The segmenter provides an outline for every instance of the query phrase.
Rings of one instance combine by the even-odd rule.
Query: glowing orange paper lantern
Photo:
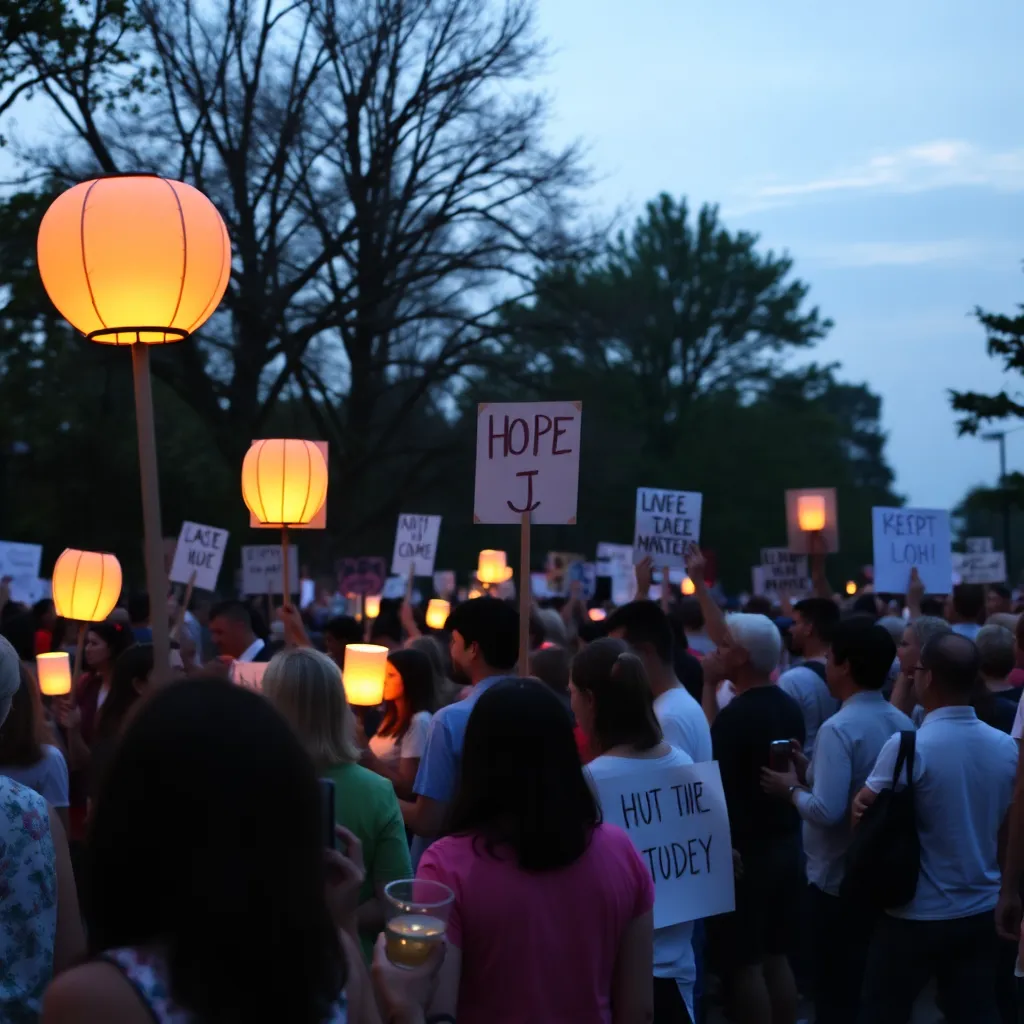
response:
[[[363,600],[363,614],[370,619],[376,619],[379,615],[380,611],[381,599],[381,595],[366,595]]]
[[[797,498],[797,514],[799,527],[802,532],[817,532],[823,530],[826,524],[826,504],[825,497],[821,495],[802,495]]]
[[[692,596],[696,591],[695,584],[689,576],[683,578],[681,585],[681,593],[686,596]]]
[[[588,610],[588,618],[593,622],[599,622],[603,621],[608,617],[606,612],[603,608],[595,607]]]
[[[509,580],[513,574],[512,568],[507,565],[507,556],[504,551],[488,550],[482,550],[479,555],[477,574],[477,578],[482,585],[493,585],[503,583]]]
[[[66,549],[57,560],[52,575],[52,595],[57,615],[64,618],[84,622],[104,621],[115,608],[122,586],[122,571],[117,558],[111,554]]]
[[[847,595],[852,596],[857,593],[857,584],[853,581],[847,581],[845,589]]]
[[[70,693],[72,687],[70,657],[67,652],[54,652],[37,655],[36,664],[40,691],[43,696],[62,696]]]
[[[321,449],[312,441],[289,439],[272,439],[254,441],[242,462],[242,493],[246,505],[259,522],[265,525],[283,527],[307,524],[315,517],[326,500],[328,481],[328,468]]]
[[[428,604],[425,616],[425,621],[428,628],[438,630],[443,629],[447,622],[450,612],[450,605],[448,601],[441,599],[431,599]]]
[[[350,705],[371,707],[379,705],[383,701],[388,651],[386,647],[367,644],[348,644],[345,648],[342,676],[347,701]]]
[[[134,174],[85,181],[66,191],[51,204],[40,225],[37,241],[37,259],[44,288],[61,314],[90,340],[111,345],[162,344],[183,340],[204,323],[219,305],[231,273],[230,243],[223,219],[208,198],[190,185],[154,175]]]

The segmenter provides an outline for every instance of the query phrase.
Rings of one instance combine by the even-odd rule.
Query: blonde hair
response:
[[[328,656],[313,649],[300,648],[277,653],[268,664],[262,683],[264,695],[292,726],[318,769],[358,762],[360,754],[354,739],[354,716],[347,702],[339,668]]]

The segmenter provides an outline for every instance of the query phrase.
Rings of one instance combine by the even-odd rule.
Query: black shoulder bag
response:
[[[851,843],[846,854],[845,874],[839,893],[843,898],[882,910],[897,908],[910,902],[915,896],[920,869],[920,844],[916,823],[913,773],[916,734],[913,730],[902,731],[891,789],[882,790],[865,812],[858,826],[854,829]],[[906,763],[908,784],[898,792],[896,786]]]

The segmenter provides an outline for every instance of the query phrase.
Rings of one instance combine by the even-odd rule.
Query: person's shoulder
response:
[[[355,791],[368,797],[386,801],[390,797],[394,798],[394,789],[391,781],[359,764],[348,764],[331,767],[322,773],[327,778],[332,778],[339,787],[346,791]]]
[[[410,721],[410,727],[415,726],[425,730],[430,724],[435,714],[429,711],[424,711],[415,712]]]
[[[47,989],[43,1001],[42,1024],[80,1024],[102,1020],[117,1021],[121,1024],[147,1024],[153,1019],[131,984],[115,965],[99,961],[72,968],[57,975]]]
[[[67,769],[66,764],[66,760],[63,753],[58,747],[48,744],[42,744],[43,759],[55,766],[62,767],[65,772]]]
[[[631,853],[636,850],[634,844],[624,829],[617,825],[607,822],[601,822],[593,831],[590,842],[590,849],[596,853],[602,855],[631,858]]]
[[[0,804],[7,808],[28,812],[35,811],[44,815],[48,813],[46,800],[32,788],[5,775],[0,775]]]

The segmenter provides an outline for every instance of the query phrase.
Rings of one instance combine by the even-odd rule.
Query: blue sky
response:
[[[858,4],[743,0],[538,0],[538,26],[552,49],[543,85],[553,99],[552,138],[584,140],[597,180],[592,192],[595,208],[633,215],[660,190],[720,204],[728,226],[758,231],[766,248],[789,250],[816,303],[837,325],[812,358],[840,362],[844,379],[865,381],[883,397],[888,457],[897,474],[897,488],[918,506],[950,507],[974,484],[994,482],[998,469],[996,445],[957,437],[946,394],[949,388],[992,390],[1003,386],[1000,367],[985,355],[983,331],[968,315],[975,305],[1008,313],[1024,300],[1024,83],[1020,61],[1024,16],[1021,0],[862,0]],[[1024,431],[1008,438],[1008,467],[1024,471]]]

